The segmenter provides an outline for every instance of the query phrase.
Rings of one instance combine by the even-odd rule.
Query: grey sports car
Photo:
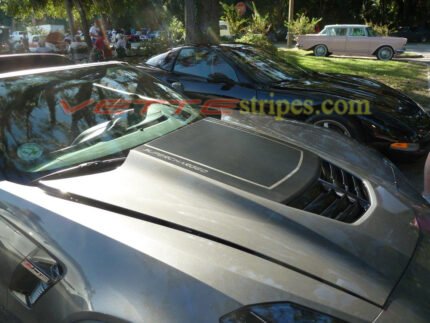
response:
[[[102,63],[35,70],[0,75],[0,274],[0,322],[384,322],[428,322],[430,318],[430,271],[429,207],[392,164],[375,152],[327,129],[266,117],[246,116],[225,110],[221,119],[202,118],[196,109],[186,104],[175,104],[183,98],[163,83],[136,69],[120,63]]]

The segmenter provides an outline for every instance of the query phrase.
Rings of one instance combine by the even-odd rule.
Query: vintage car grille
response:
[[[287,203],[286,205],[346,223],[352,223],[359,219],[370,207],[370,202],[367,189],[362,180],[354,176],[342,169],[326,161],[322,161],[320,175],[317,181],[298,197]]]

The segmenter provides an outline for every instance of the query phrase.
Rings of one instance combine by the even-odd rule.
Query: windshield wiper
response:
[[[66,178],[71,177],[87,175],[102,172],[109,171],[114,169],[121,165],[126,159],[126,157],[120,157],[108,159],[91,161],[82,163],[81,164],[64,169],[47,174],[36,179],[32,182],[37,182],[46,180],[50,180]]]

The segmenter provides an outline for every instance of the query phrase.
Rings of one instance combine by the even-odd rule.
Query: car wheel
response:
[[[320,44],[322,45],[317,45],[314,49],[314,55],[318,57],[326,57],[328,54],[328,48],[324,45]]]
[[[380,60],[387,61],[392,59],[394,55],[394,52],[392,48],[388,46],[382,46],[377,52],[377,58]]]
[[[362,132],[360,131],[360,127],[355,121],[348,118],[341,116],[320,116],[316,115],[309,118],[306,122],[329,129],[346,136],[357,140],[362,142],[364,139]]]

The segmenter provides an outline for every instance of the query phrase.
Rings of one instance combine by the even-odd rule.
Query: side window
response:
[[[329,36],[336,36],[334,28],[327,28],[326,34]]]
[[[146,63],[149,65],[153,66],[166,70],[170,71],[172,67],[176,53],[176,51],[169,51],[171,52],[161,54],[153,57],[149,59]]]
[[[336,36],[346,36],[347,34],[347,28],[336,28],[335,31]]]
[[[364,28],[351,28],[350,32],[350,36],[359,37],[366,36],[366,34]]]
[[[205,48],[187,48],[181,50],[175,64],[174,71],[180,73],[201,77],[206,79],[215,74],[222,74],[235,81],[239,81],[234,70],[219,54],[212,50]]]

